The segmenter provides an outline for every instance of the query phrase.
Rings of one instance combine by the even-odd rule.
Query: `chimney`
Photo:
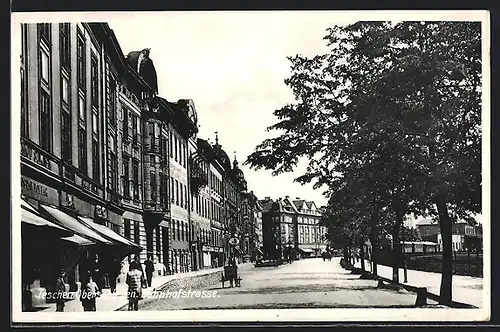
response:
[[[289,198],[288,194],[286,197],[285,195],[285,199],[288,199]]]
[[[300,200],[300,197],[296,197],[296,200]]]
[[[264,198],[266,199],[264,200],[268,200],[272,199],[268,196]]]

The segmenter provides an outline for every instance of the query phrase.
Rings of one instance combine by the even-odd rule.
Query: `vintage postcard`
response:
[[[241,11],[159,12],[106,12],[12,13],[12,315],[14,323],[105,322],[440,322],[487,321],[490,317],[491,256],[490,237],[490,24],[488,11]]]

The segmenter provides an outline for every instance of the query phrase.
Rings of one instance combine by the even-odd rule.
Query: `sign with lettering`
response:
[[[54,204],[58,204],[58,191],[43,184],[37,181],[35,181],[25,176],[21,176],[21,190],[22,194],[28,197],[36,199],[47,203]]]
[[[48,158],[32,147],[28,145],[25,141],[21,141],[21,156],[22,156],[43,167],[47,169],[48,170],[52,171],[51,166],[51,162]]]

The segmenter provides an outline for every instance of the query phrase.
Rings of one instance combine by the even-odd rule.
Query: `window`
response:
[[[72,151],[71,136],[72,138],[71,131],[72,133],[71,127],[71,123],[72,123],[70,115],[66,110],[61,110],[61,131],[62,159],[70,164],[72,160]]]
[[[134,241],[136,244],[140,244],[140,226],[139,221],[134,221]]]
[[[98,117],[96,113],[94,112],[92,112],[92,129],[93,133],[97,135],[98,133]]]
[[[99,168],[101,159],[99,153],[99,145],[97,140],[93,138],[92,143],[92,171],[93,179],[99,182],[100,170]]]
[[[174,143],[173,134],[174,133],[170,132],[170,156],[171,158],[175,157],[173,155],[174,148],[173,145]]]
[[[160,172],[159,175],[159,183],[160,187],[159,197],[160,199],[158,200],[162,203],[164,203],[165,193],[165,185],[163,173]]]
[[[86,118],[86,112],[85,99],[81,96],[79,96],[79,101],[78,105],[79,117],[81,121],[85,122]]]
[[[157,189],[156,174],[153,172],[150,173],[151,189],[151,197],[152,201],[157,201]]]
[[[131,238],[131,227],[130,220],[128,219],[124,219],[124,237],[130,240]]]
[[[92,52],[91,61],[91,102],[93,106],[98,107],[99,85],[98,68],[99,68],[97,56],[93,53]]]
[[[162,227],[158,226],[155,228],[156,248],[156,254],[159,258],[161,254],[161,247],[160,234],[161,228]]]
[[[183,188],[183,184],[181,184],[180,187],[180,206],[183,207],[184,207],[184,201]]]
[[[70,49],[71,45],[70,40],[70,24],[68,23],[60,23],[59,27],[60,33],[60,56],[61,66],[67,70],[69,71],[71,67],[71,60]]]
[[[40,145],[45,151],[52,152],[52,110],[50,96],[46,93],[44,89],[40,89]]]
[[[156,157],[153,155],[151,155],[150,158],[150,163],[151,167],[155,167],[156,165]]]
[[[67,105],[71,104],[70,103],[69,97],[70,93],[69,86],[69,79],[64,75],[62,75],[61,78],[61,94],[63,103],[64,103]]]
[[[177,229],[177,239],[180,240],[180,225],[179,221],[176,221]]]
[[[176,179],[175,181],[175,188],[176,196],[175,194],[176,198],[175,203],[177,205],[179,205],[179,183]]]
[[[124,197],[129,198],[130,196],[130,188],[129,184],[130,176],[129,174],[130,160],[128,156],[123,156],[123,193]]]
[[[171,186],[171,203],[174,203],[175,201],[174,193],[175,191],[174,184],[174,180],[171,176],[170,178]]]
[[[181,240],[184,241],[185,239],[185,225],[183,221],[181,224]]]
[[[124,140],[128,140],[129,136],[129,112],[127,108],[123,107],[122,106],[123,116],[123,138]]]
[[[116,116],[116,83],[114,79],[110,77],[109,86],[109,106],[110,120],[112,125],[115,126],[117,121]]]
[[[177,148],[178,144],[178,139],[175,135],[174,140],[174,158],[177,163],[178,160],[178,152]]]
[[[111,163],[110,167],[110,171],[111,189],[115,192],[117,192],[118,182],[118,164],[117,157],[112,151],[110,154]]]
[[[84,37],[82,36],[80,32],[78,32],[77,51],[77,70],[78,86],[84,90],[85,92],[86,76],[86,69],[85,65],[86,63],[85,58],[86,54],[85,41]]]
[[[43,48],[41,48],[40,53],[40,71],[41,77],[44,83],[49,84],[50,72],[50,64],[49,55],[48,51]]]
[[[86,132],[84,128],[80,127],[79,126],[78,133],[78,141],[79,161],[79,167],[82,172],[86,174],[88,166],[87,165],[87,157],[86,136]]]
[[[175,220],[173,220],[172,225],[173,230],[172,233],[172,239],[175,240],[176,240],[176,225]]]
[[[137,145],[138,143],[138,136],[139,122],[137,117],[136,116],[132,116],[132,141],[133,145]]]
[[[132,168],[133,174],[132,173],[133,179],[134,195],[134,199],[139,199],[139,162],[136,160],[134,160],[132,164]]]
[[[43,38],[46,42],[50,43],[51,39],[51,24],[49,23],[39,23],[38,25],[37,23],[39,33],[41,38]]]

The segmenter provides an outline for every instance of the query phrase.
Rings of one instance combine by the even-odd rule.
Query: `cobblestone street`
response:
[[[350,307],[354,308],[381,307],[389,308],[394,307],[413,307],[416,299],[416,294],[407,292],[376,288],[378,282],[371,280],[360,280],[358,275],[353,275],[340,267],[338,258],[325,262],[319,258],[311,258],[276,267],[253,268],[240,274],[242,278],[241,288],[226,288],[222,289],[221,283],[195,290],[217,291],[215,298],[205,298],[197,297],[153,299],[140,303],[139,310],[211,309],[245,309],[286,308],[327,308]],[[190,289],[183,289],[186,293]]]

